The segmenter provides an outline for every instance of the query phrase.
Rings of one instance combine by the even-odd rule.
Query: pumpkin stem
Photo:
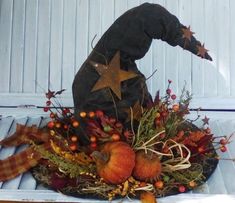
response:
[[[91,155],[95,162],[98,161],[103,163],[107,163],[109,159],[109,155],[105,153],[102,153],[98,151],[94,151]]]

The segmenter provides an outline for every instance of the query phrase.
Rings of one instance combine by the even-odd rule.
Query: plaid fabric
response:
[[[14,146],[18,146],[22,144],[29,143],[29,140],[35,141],[48,142],[49,140],[49,136],[48,132],[42,130],[38,128],[34,125],[30,127],[25,126],[23,125],[17,124],[16,128],[16,132],[11,136],[1,141],[0,140],[0,145],[4,146],[5,147]]]
[[[40,154],[33,149],[33,147],[30,147],[25,150],[17,154],[11,156],[4,160],[0,160],[0,182],[8,180],[13,178],[22,173],[27,171],[28,170],[32,167],[36,166],[41,158]],[[28,127],[23,125],[17,124],[16,128],[16,132],[11,136],[7,138],[0,141],[0,145],[4,146],[5,147],[14,146],[18,146],[22,144],[29,143],[32,141],[36,142],[43,143],[44,147],[47,148],[50,146],[49,138],[50,136],[47,131],[43,131],[42,129],[36,128],[38,127],[34,125],[30,127]]]
[[[25,150],[15,155],[13,155],[4,160],[0,160],[0,182],[3,181],[5,181],[13,178],[22,173],[27,171],[28,170],[32,167],[36,166],[41,158],[40,154],[36,152],[33,148],[34,147],[30,147]]]

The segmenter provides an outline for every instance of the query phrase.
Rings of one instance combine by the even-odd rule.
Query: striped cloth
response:
[[[40,159],[42,158],[40,154],[39,154],[32,146],[19,153],[11,156],[7,158],[4,160],[0,160],[0,182],[5,181],[11,179],[37,165]],[[18,146],[22,144],[29,143],[32,141],[36,142],[43,143],[44,147],[48,147],[50,135],[47,132],[37,128],[36,126],[26,127],[27,126],[17,124],[16,131],[13,135],[1,141],[0,140],[0,145],[4,146],[5,147],[14,146]]]

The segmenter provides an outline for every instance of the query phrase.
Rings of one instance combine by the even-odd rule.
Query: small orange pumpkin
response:
[[[117,184],[119,184],[123,182],[128,179],[131,175],[135,164],[135,154],[133,150],[127,143],[121,141],[118,141],[114,142],[110,142],[106,143],[100,151],[94,151],[91,155],[96,163],[97,169],[97,174],[102,178],[103,178],[106,183]]]
[[[144,153],[146,152],[143,150],[141,150],[136,152],[136,157],[135,166],[133,170],[133,175],[137,180],[144,181],[150,181],[156,178],[160,175],[162,167],[161,168],[161,163],[157,155],[151,152]]]

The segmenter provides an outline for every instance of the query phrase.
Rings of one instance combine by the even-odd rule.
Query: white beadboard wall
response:
[[[71,87],[74,76],[81,65],[91,51],[91,42],[96,34],[95,43],[112,23],[119,16],[129,9],[145,2],[159,3],[179,18],[181,22],[187,26],[191,25],[191,29],[195,32],[195,36],[210,50],[213,62],[203,60],[178,47],[174,48],[161,41],[153,41],[151,48],[145,57],[137,63],[140,70],[148,77],[157,68],[156,74],[147,82],[152,96],[159,88],[164,93],[169,78],[173,81],[173,89],[179,95],[186,80],[188,88],[194,95],[192,106],[201,106],[205,108],[228,109],[235,109],[235,4],[235,0],[153,0],[149,1],[137,0],[0,0],[0,106],[15,106],[25,104],[44,105],[45,100],[43,93],[49,88],[53,90],[68,89],[62,97],[63,104],[73,106],[73,102],[71,94]]]

